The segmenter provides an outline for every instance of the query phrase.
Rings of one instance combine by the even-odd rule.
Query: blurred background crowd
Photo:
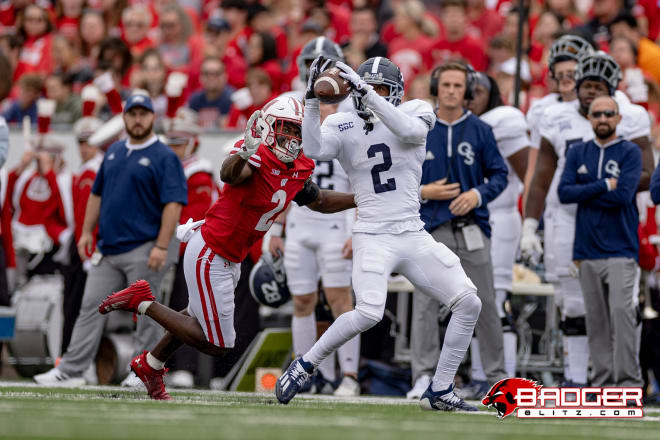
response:
[[[36,100],[43,95],[58,102],[53,123],[74,123],[81,115],[80,89],[101,72],[110,71],[123,96],[131,87],[147,89],[160,116],[166,112],[165,79],[174,71],[189,75],[183,94],[188,106],[199,113],[200,125],[206,130],[241,127],[254,109],[281,92],[302,89],[296,59],[305,43],[318,36],[326,36],[341,45],[349,64],[355,67],[371,56],[387,56],[400,66],[406,83],[406,99],[427,98],[427,74],[435,66],[452,59],[463,59],[497,79],[505,103],[514,103],[518,21],[523,17],[523,26],[520,106],[525,110],[536,99],[547,94],[547,59],[551,42],[562,32],[572,31],[588,39],[597,47],[611,53],[625,74],[620,87],[636,103],[642,104],[658,115],[660,67],[653,57],[660,56],[660,48],[655,42],[660,31],[660,8],[655,0],[525,0],[522,12],[517,1],[499,0],[261,0],[151,0],[69,0],[56,1],[4,0],[0,5],[0,50],[10,59],[13,81],[10,96],[2,102],[2,112],[9,123],[19,122],[26,113],[36,119]]]

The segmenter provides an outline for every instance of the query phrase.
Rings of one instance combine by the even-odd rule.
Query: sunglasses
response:
[[[603,111],[594,111],[590,113],[590,116],[596,119],[598,119],[604,116],[607,118],[611,118],[617,115],[616,111],[612,110],[607,110]]]

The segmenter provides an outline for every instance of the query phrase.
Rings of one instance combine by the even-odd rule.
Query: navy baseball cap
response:
[[[147,95],[141,94],[135,94],[130,96],[126,102],[124,109],[124,113],[135,107],[141,107],[153,113],[154,111],[151,99]]]

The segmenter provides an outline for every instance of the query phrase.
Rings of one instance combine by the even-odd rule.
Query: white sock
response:
[[[358,369],[360,353],[360,336],[359,334],[340,347],[337,352],[341,371],[344,375],[349,374],[358,374]]]
[[[456,372],[465,355],[471,340],[481,308],[481,303],[476,294],[471,294],[463,297],[456,302],[452,307],[452,315],[445,336],[436,371],[432,380],[431,389],[436,392],[447,389],[453,383]]]
[[[303,360],[312,364],[316,367],[327,357],[341,346],[359,334],[369,329],[380,321],[366,316],[356,309],[345,313],[339,316],[322,336],[307,353],[303,356]]]
[[[317,331],[315,315],[313,313],[307,316],[293,316],[291,327],[292,331],[293,347],[296,357],[301,356],[308,351],[313,346],[317,339]]]
[[[574,383],[587,384],[587,375],[589,355],[588,336],[569,336],[565,338],[567,345],[567,354],[569,359],[570,375]]]
[[[160,370],[164,368],[165,362],[159,360],[150,353],[152,352],[148,352],[146,356],[146,360],[148,365],[155,370]]]
[[[471,370],[470,375],[472,380],[485,381],[487,380],[481,359],[480,354],[479,346],[479,342],[477,338],[473,337],[470,345],[471,359]]]
[[[153,302],[154,301],[141,301],[137,308],[138,314],[144,315],[146,312],[148,308]]]
[[[336,381],[336,364],[335,359],[336,361],[335,353],[331,353],[328,357],[324,359],[318,367],[318,369],[326,380],[332,382]]]
[[[504,353],[505,369],[509,378],[516,377],[517,357],[517,334],[513,332],[503,332],[503,343]]]

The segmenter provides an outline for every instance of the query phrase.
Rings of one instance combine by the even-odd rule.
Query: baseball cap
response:
[[[135,94],[130,96],[126,102],[124,109],[124,113],[135,107],[141,107],[153,113],[154,111],[151,99],[147,96],[143,94]]]
[[[231,30],[229,23],[225,20],[221,18],[217,17],[212,17],[207,21],[206,26],[207,30],[216,32],[227,31]]]

